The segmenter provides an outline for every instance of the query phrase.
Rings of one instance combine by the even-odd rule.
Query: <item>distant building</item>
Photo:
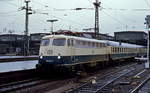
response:
[[[147,33],[146,33],[142,31],[123,31],[121,32],[115,32],[114,35],[116,41],[121,41],[129,43],[139,44],[142,45],[146,45],[147,43],[147,35],[148,37]]]
[[[50,33],[32,33],[34,34],[30,34],[30,40],[33,41],[40,41],[42,37],[46,35],[50,35]]]
[[[0,54],[4,54],[8,53],[12,54],[13,53],[20,52],[21,53],[23,49],[23,44],[24,44],[23,40],[24,36],[23,35],[11,34],[2,34],[4,35],[0,35],[0,48],[1,46]]]
[[[13,34],[2,34],[4,35],[0,35],[0,41],[23,41],[23,35]]]
[[[40,42],[43,36],[48,35],[50,35],[50,33],[34,33],[30,35],[30,45],[29,43],[30,49],[30,54],[35,54],[36,56],[39,52],[40,44]]]
[[[2,34],[4,35],[0,35],[0,54],[21,54],[21,55],[23,54],[24,46],[24,35],[12,34]],[[30,40],[29,44],[29,48],[30,54],[34,54],[38,55],[40,44],[41,38],[46,35],[51,35],[48,33],[33,33],[35,34],[31,34],[29,37],[29,42]]]

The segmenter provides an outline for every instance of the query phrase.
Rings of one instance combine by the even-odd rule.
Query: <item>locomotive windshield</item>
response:
[[[43,39],[41,42],[41,46],[48,46],[50,41],[49,39]]]
[[[54,38],[52,45],[57,46],[64,46],[66,42],[66,39],[64,38],[56,38],[55,40]]]

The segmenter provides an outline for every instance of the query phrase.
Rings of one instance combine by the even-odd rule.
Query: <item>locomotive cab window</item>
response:
[[[66,42],[66,39],[64,38],[55,38],[53,41],[52,45],[57,46],[65,46]]]
[[[41,46],[48,46],[50,41],[49,39],[43,39],[41,42]]]

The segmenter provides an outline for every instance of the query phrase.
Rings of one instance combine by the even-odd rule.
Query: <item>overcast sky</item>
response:
[[[86,9],[78,11],[74,10],[70,10],[76,8],[94,8],[93,4],[92,3],[96,1],[94,0],[32,0],[29,4],[31,8],[35,11],[35,14],[30,15],[29,19],[29,33],[33,33],[50,32],[50,28],[51,24],[47,22],[46,21],[46,20],[51,19],[57,19],[60,21],[55,22],[54,26],[54,30],[65,29],[70,29],[73,31],[82,31],[82,29],[91,28],[95,27],[94,26],[94,10],[92,9]],[[143,9],[150,9],[150,1],[148,0],[101,0],[101,5],[102,9],[100,11],[100,33],[113,35],[114,32],[120,31],[131,30],[138,31],[142,30],[143,31],[145,30],[145,26],[144,24],[145,20],[145,16],[149,14],[149,10],[140,10]],[[0,0],[0,5],[1,3],[0,10],[0,30],[1,34],[3,33],[7,33],[9,29],[10,30],[14,30],[14,33],[23,34],[23,33],[25,29],[25,12],[24,10],[20,11],[18,11],[21,7],[25,6],[24,0]],[[48,15],[44,14],[42,13],[48,13]],[[138,9],[139,10],[134,10],[134,9]]]

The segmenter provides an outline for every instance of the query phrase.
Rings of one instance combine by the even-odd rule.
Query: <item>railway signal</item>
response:
[[[147,30],[148,30],[148,34],[147,45],[147,62],[145,64],[145,68],[149,68],[150,62],[149,64],[150,60],[150,30],[149,32],[150,24],[150,15],[147,15],[145,19],[146,22],[145,22]]]

